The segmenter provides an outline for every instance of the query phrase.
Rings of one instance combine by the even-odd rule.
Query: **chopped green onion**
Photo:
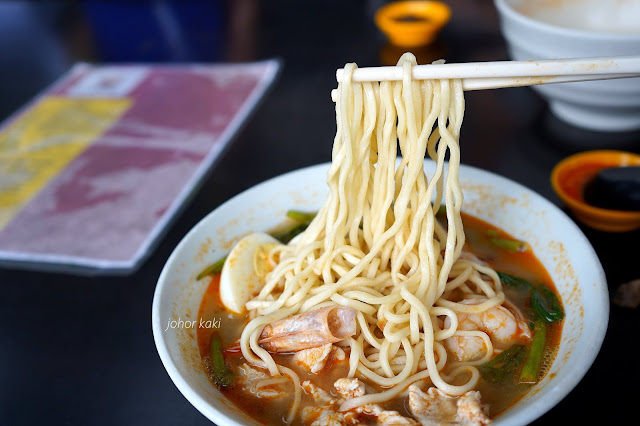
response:
[[[529,355],[521,371],[519,383],[533,384],[537,383],[538,380],[540,364],[543,356],[546,339],[546,325],[545,320],[541,319],[535,320],[534,335]]]
[[[526,347],[522,345],[514,345],[502,352],[494,358],[483,365],[479,366],[479,369],[484,379],[490,382],[497,383],[505,383],[509,381],[514,381],[514,377],[519,367],[526,358],[527,354]]]
[[[490,243],[498,247],[514,252],[525,252],[528,248],[528,244],[522,241],[503,238],[498,237],[498,233],[494,230],[488,230],[487,233],[489,235],[490,239],[489,238]]]
[[[299,211],[293,210],[288,210],[286,216],[289,218],[296,221],[310,222],[315,218],[316,214],[317,213],[307,213]]]
[[[446,206],[445,204],[441,204],[436,214],[438,215],[442,215],[445,214],[446,216]]]
[[[233,373],[226,363],[224,357],[222,346],[221,339],[218,333],[214,332],[211,337],[210,350],[210,356],[213,378],[213,380],[217,387],[222,388],[231,386],[236,378]]]
[[[222,269],[226,260],[226,256],[224,256],[224,257],[220,259],[213,264],[204,269],[204,270],[197,275],[196,280],[200,280],[206,276],[209,275],[215,275],[221,272]]]

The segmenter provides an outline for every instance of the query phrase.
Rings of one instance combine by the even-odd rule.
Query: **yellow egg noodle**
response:
[[[416,63],[414,55],[404,54],[398,63],[403,71],[403,81],[352,82],[355,64],[347,64],[336,94],[336,114],[337,128],[327,180],[330,194],[307,230],[288,244],[277,246],[269,255],[278,264],[267,276],[266,284],[258,295],[246,304],[251,319],[242,332],[240,343],[243,356],[251,364],[268,369],[273,376],[283,374],[294,380],[296,390],[287,420],[294,418],[300,404],[302,392],[297,374],[287,367],[278,365],[269,353],[258,344],[260,333],[267,324],[298,313],[333,305],[347,306],[357,310],[357,333],[342,344],[349,347],[349,377],[360,376],[383,387],[385,391],[347,400],[339,409],[346,410],[366,404],[383,402],[392,399],[417,380],[427,380],[449,395],[460,395],[474,388],[480,376],[476,365],[486,362],[494,353],[490,338],[483,332],[458,330],[458,312],[482,312],[505,302],[498,274],[489,267],[461,255],[465,237],[460,214],[463,198],[458,176],[460,163],[459,135],[464,113],[464,97],[460,80],[412,80],[411,70]],[[482,359],[469,362],[448,361],[443,340],[453,336],[474,336],[482,338],[486,346],[486,354]],[[484,301],[478,304],[461,304],[448,299],[454,289]],[[425,174],[423,162],[426,154],[437,164],[431,177]],[[446,207],[446,227],[434,217],[443,202]],[[402,157],[396,167],[398,145]],[[441,373],[449,362],[448,374]]]

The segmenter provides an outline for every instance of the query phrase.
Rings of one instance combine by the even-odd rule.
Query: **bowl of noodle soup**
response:
[[[497,224],[512,235],[528,242],[550,274],[564,302],[566,317],[559,349],[552,367],[535,392],[531,392],[495,420],[495,424],[525,424],[540,416],[560,401],[580,380],[593,362],[603,340],[608,320],[608,297],[604,275],[597,257],[584,235],[567,216],[547,200],[523,186],[489,172],[463,165],[460,170],[466,211],[488,222]],[[226,397],[210,383],[202,366],[194,330],[186,327],[166,328],[169,320],[195,320],[207,284],[196,280],[196,275],[205,267],[225,255],[238,238],[257,229],[271,229],[280,224],[287,210],[293,207],[304,210],[314,210],[320,207],[327,192],[324,178],[329,165],[325,164],[289,173],[265,182],[238,195],[214,210],[186,235],[169,259],[158,282],[153,307],[153,329],[157,347],[167,371],[180,391],[206,417],[220,425],[257,424],[254,420],[231,404]],[[425,162],[425,168],[434,168],[433,162]]]
[[[462,94],[455,82],[416,85],[410,78],[400,83],[414,91],[408,95],[396,86],[338,88],[338,133],[331,162],[291,172],[266,181],[228,200],[203,219],[183,239],[168,259],[157,284],[152,313],[154,338],[162,361],[177,388],[205,417],[220,425],[311,422],[307,405],[316,398],[303,379],[333,375],[338,395],[331,391],[331,414],[353,413],[372,421],[372,410],[380,423],[391,413],[409,415],[401,410],[404,399],[434,390],[458,401],[485,385],[483,366],[516,346],[500,347],[500,343],[484,337],[486,355],[455,361],[450,339],[474,339],[484,334],[462,326],[463,319],[495,308],[505,309],[505,279],[481,258],[465,255],[465,230],[469,234],[467,240],[506,237],[525,243],[562,303],[561,330],[558,328],[551,355],[539,361],[535,382],[490,416],[494,424],[527,424],[551,409],[579,383],[598,353],[608,323],[608,294],[603,270],[591,245],[579,229],[563,212],[529,188],[481,169],[460,165],[457,133],[461,124]],[[276,265],[267,274],[262,289],[254,291],[242,315],[217,310],[207,326],[202,311],[218,276],[202,279],[201,272],[233,251],[245,236],[280,228],[289,210],[318,212],[305,230],[286,244],[270,248],[268,257]],[[319,374],[306,374],[286,361],[293,351],[316,350],[313,344],[291,349],[286,337],[278,341],[278,324],[288,321],[304,323],[301,332],[307,333],[295,344],[306,344],[314,322],[303,322],[307,316],[329,309],[344,308],[356,328],[325,346],[342,354],[341,362]],[[207,328],[220,335],[227,361],[241,357],[243,364],[234,364],[233,381],[244,383],[250,375],[263,374],[261,382],[283,398],[283,404],[249,402],[259,388],[239,394],[215,377],[214,338],[202,345],[202,334]],[[398,123],[398,130],[380,129],[378,137],[395,142],[397,136],[404,157],[395,159],[395,144],[374,143],[376,155],[370,155],[371,134],[376,134],[366,116],[359,130],[348,124],[369,107],[353,100],[367,93],[389,97],[381,100],[376,114],[388,113],[387,122]],[[439,110],[390,113],[389,104],[404,96],[433,96]],[[336,385],[342,379],[365,381],[367,392],[346,397]],[[490,238],[466,227],[474,222],[489,228]],[[532,347],[536,344],[537,329],[531,320],[524,334],[534,332]],[[418,205],[421,209],[403,210],[403,205]],[[407,105],[421,105],[406,97]],[[433,123],[438,121],[437,130],[431,133]],[[375,219],[382,210],[384,220]]]

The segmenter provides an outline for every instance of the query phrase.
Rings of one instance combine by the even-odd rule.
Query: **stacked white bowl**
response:
[[[494,0],[500,15],[502,32],[507,41],[511,57],[516,60],[551,59],[582,57],[602,57],[640,55],[640,0]],[[640,78],[543,85],[533,87],[547,99],[554,114],[565,121],[577,126],[593,130],[614,132],[640,129]]]

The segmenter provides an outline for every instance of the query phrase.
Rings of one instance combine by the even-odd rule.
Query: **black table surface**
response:
[[[328,93],[336,86],[334,70],[353,60],[361,66],[375,66],[397,59],[398,51],[388,45],[372,23],[372,16],[381,1],[338,1],[306,2],[241,0],[232,3],[210,2],[220,14],[214,39],[217,48],[203,55],[172,55],[154,60],[193,60],[242,61],[277,57],[283,61],[282,72],[274,86],[148,259],[135,274],[118,277],[88,277],[0,268],[0,424],[102,424],[205,425],[209,421],[191,406],[172,383],[157,354],[151,331],[152,297],[159,273],[174,247],[197,221],[230,197],[262,181],[288,171],[329,160],[335,128],[334,108]],[[494,172],[530,187],[560,206],[548,180],[554,164],[571,153],[592,148],[619,148],[639,152],[639,133],[596,133],[574,128],[552,117],[545,102],[528,87],[468,93],[462,136],[462,162]],[[85,4],[0,2],[0,118],[5,118],[66,71],[76,61],[132,60],[107,54],[97,46],[96,24]],[[600,352],[591,369],[573,391],[535,423],[625,421],[635,414],[638,391],[625,385],[639,380],[634,340],[640,329],[639,311],[612,306],[607,334]],[[454,15],[434,46],[416,52],[421,62],[444,57],[450,62],[505,60],[509,55],[500,32],[497,14],[491,1],[449,1]],[[639,266],[638,233],[606,234],[581,227],[595,248],[606,271],[611,295],[622,282],[640,277]],[[126,32],[125,22],[114,24],[113,30]],[[146,60],[143,52],[135,60]],[[125,5],[118,13],[127,14]]]

